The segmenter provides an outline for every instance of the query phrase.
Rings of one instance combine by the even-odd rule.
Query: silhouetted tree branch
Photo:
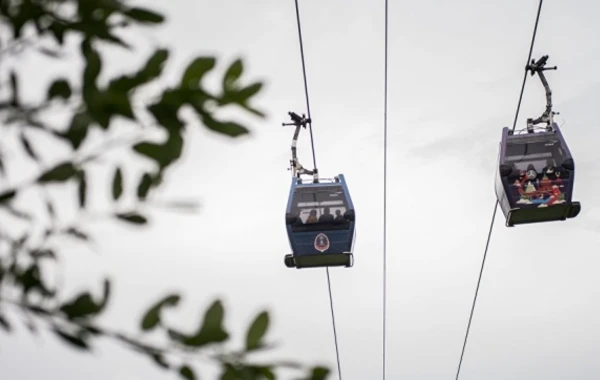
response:
[[[262,82],[242,84],[243,62],[238,58],[223,72],[220,91],[210,91],[203,86],[203,80],[216,67],[216,57],[201,56],[191,60],[180,76],[179,82],[163,88],[151,100],[139,98],[140,91],[150,84],[156,85],[169,58],[169,49],[159,47],[134,71],[114,77],[100,83],[99,79],[105,59],[98,46],[112,45],[127,49],[131,48],[118,32],[137,25],[153,26],[163,23],[165,17],[153,10],[129,6],[118,0],[32,0],[0,1],[0,25],[10,31],[10,37],[0,41],[0,56],[4,60],[25,52],[37,51],[49,58],[64,62],[66,71],[72,69],[65,53],[76,49],[84,64],[80,83],[73,83],[65,76],[53,77],[41,101],[31,101],[22,96],[20,79],[28,75],[18,66],[0,69],[0,126],[3,138],[0,142],[0,326],[7,332],[11,332],[14,324],[10,311],[24,314],[26,326],[34,333],[41,327],[51,330],[61,340],[79,350],[90,351],[97,338],[110,339],[146,356],[160,367],[169,369],[185,379],[196,379],[196,369],[191,362],[202,360],[219,364],[222,369],[221,379],[274,379],[277,368],[308,369],[307,379],[325,379],[330,371],[322,367],[309,368],[293,363],[273,363],[259,364],[248,359],[249,354],[271,347],[263,341],[269,325],[269,314],[265,311],[258,314],[248,328],[244,347],[236,350],[225,348],[230,336],[224,324],[225,311],[220,300],[214,300],[192,332],[184,332],[180,327],[168,325],[161,317],[164,310],[177,308],[181,300],[180,294],[171,294],[161,297],[142,314],[139,333],[131,334],[97,322],[111,299],[112,282],[105,278],[100,295],[86,290],[67,300],[60,296],[60,285],[51,285],[50,274],[60,274],[60,237],[69,237],[90,245],[94,239],[84,226],[93,217],[109,218],[135,226],[149,224],[141,206],[163,206],[168,203],[149,199],[151,193],[162,185],[165,172],[180,158],[185,145],[184,130],[200,126],[233,138],[248,134],[250,129],[236,121],[219,118],[215,111],[225,106],[235,106],[250,115],[265,117],[262,112],[251,105],[251,100],[262,89]],[[89,213],[88,180],[93,172],[91,166],[113,149],[126,148],[138,157],[153,162],[153,169],[146,170],[137,178],[126,178],[121,166],[117,166],[107,187],[114,205],[103,212]],[[21,168],[24,163],[33,164],[37,171],[31,178],[16,185],[6,184],[15,166]],[[57,203],[46,190],[48,186],[64,189],[77,188],[72,205]],[[68,154],[50,163],[38,142],[45,138],[54,146],[66,148]],[[124,183],[136,182],[134,205],[124,208],[116,204],[128,190]],[[45,208],[41,210],[31,203],[19,202],[29,191],[36,191]],[[78,209],[76,218],[66,222],[61,219],[61,212],[66,206]],[[92,130],[104,136],[96,147],[89,152],[82,148],[93,139]],[[182,120],[178,113],[185,108],[193,110],[198,119],[194,122]],[[69,114],[69,121],[63,126],[47,116],[56,113]],[[109,132],[126,128],[130,137],[109,138]],[[149,335],[161,331],[162,344],[149,339]],[[165,135],[161,142],[149,139],[150,132]],[[178,208],[195,205],[179,202]],[[23,157],[13,152],[17,147]]]

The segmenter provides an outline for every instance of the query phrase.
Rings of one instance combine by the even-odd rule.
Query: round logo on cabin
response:
[[[314,244],[315,249],[321,252],[325,251],[330,247],[330,243],[328,238],[324,233],[320,233],[316,236]]]

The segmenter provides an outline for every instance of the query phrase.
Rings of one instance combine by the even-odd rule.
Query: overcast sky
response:
[[[255,104],[268,113],[267,120],[248,119],[253,134],[233,142],[196,127],[181,163],[171,171],[162,197],[198,198],[203,204],[198,215],[153,212],[152,227],[139,231],[112,224],[96,224],[99,254],[69,246],[66,280],[71,288],[96,285],[104,273],[115,279],[115,296],[106,320],[135,331],[141,311],[160,295],[173,290],[184,293],[183,307],[168,318],[193,328],[198,316],[215,297],[224,298],[228,325],[240,341],[251,318],[264,307],[273,312],[270,339],[281,344],[275,355],[336,367],[325,269],[286,269],[282,257],[290,252],[283,221],[291,177],[287,169],[293,129],[280,127],[289,111],[306,112],[293,0],[274,0],[201,2],[152,0],[147,3],[168,15],[168,24],[152,34],[134,36],[146,47],[135,54],[115,53],[109,69],[115,72],[132,67],[154,46],[167,45],[173,52],[168,76],[175,79],[193,56],[216,53],[226,63],[243,56],[248,77],[268,82]],[[493,183],[501,128],[512,125],[538,5],[538,0],[476,1],[390,0],[389,12],[388,258],[387,379],[454,380],[495,200]],[[595,161],[600,132],[596,111],[600,97],[598,4],[590,0],[546,1],[542,10],[533,58],[546,54],[558,70],[547,73],[557,116],[577,166],[574,200],[582,202],[581,215],[569,221],[507,228],[499,209],[460,378],[464,380],[596,380],[600,378],[599,233],[598,195],[600,176]],[[354,268],[330,270],[344,380],[379,379],[382,372],[382,317],[384,1],[304,1],[300,2],[317,163],[322,177],[345,174],[357,213],[357,233]],[[0,366],[3,379],[161,380],[174,378],[141,357],[107,343],[99,346],[94,356],[77,353],[49,336],[37,340],[25,332],[6,337],[0,345]],[[543,88],[537,77],[528,78],[517,128],[523,128],[527,117],[538,117],[545,107]],[[301,132],[298,155],[305,167],[311,167],[309,134]],[[40,91],[30,80],[31,94]]]

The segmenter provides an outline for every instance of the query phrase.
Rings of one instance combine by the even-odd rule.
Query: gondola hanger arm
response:
[[[292,174],[300,178],[301,175],[313,175],[313,183],[318,183],[318,171],[316,168],[313,170],[309,170],[303,167],[300,163],[297,157],[297,148],[296,150],[297,141],[301,127],[306,129],[307,124],[311,123],[311,119],[306,117],[305,114],[301,116],[294,112],[291,111],[287,113],[293,121],[290,123],[282,123],[282,126],[294,126],[296,127],[292,141],[291,148],[292,154],[292,158],[290,161],[290,168],[287,170],[292,170]]]
[[[529,118],[527,121],[527,129],[528,133],[534,133],[534,126],[540,123],[544,122],[547,124],[546,128],[549,132],[553,130],[553,116],[558,113],[552,112],[552,93],[548,83],[543,72],[547,70],[557,70],[557,66],[549,67],[545,67],[549,56],[544,54],[536,63],[536,59],[532,59],[530,64],[526,65],[526,70],[531,72],[532,76],[537,73],[544,87],[546,95],[546,110],[539,118],[535,119]]]

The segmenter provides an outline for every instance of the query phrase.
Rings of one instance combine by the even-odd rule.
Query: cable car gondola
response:
[[[551,91],[542,71],[553,69],[544,67],[548,58],[547,54],[536,63],[534,59],[527,67],[532,76],[537,73],[545,88],[547,104],[545,113],[536,120],[528,119],[526,133],[515,133],[507,127],[503,128],[500,146],[498,169],[495,186],[496,194],[502,210],[506,218],[506,227],[524,224],[564,220],[576,217],[581,209],[580,203],[572,200],[574,185],[575,166],[573,158],[558,125],[552,120],[555,114],[552,110]],[[535,127],[542,122],[546,123],[546,127]]]
[[[333,179],[319,179],[317,170],[310,171],[302,167],[296,156],[296,143],[301,126],[305,127],[311,120],[292,112],[288,113],[294,122],[282,125],[295,125],[296,129],[292,144],[292,158],[291,162],[292,179],[286,211],[286,226],[289,242],[293,253],[285,256],[284,263],[289,268],[302,268],[340,266],[353,267],[353,249],[355,234],[355,211],[344,175],[340,174]],[[312,175],[313,179],[306,184],[300,175]]]

